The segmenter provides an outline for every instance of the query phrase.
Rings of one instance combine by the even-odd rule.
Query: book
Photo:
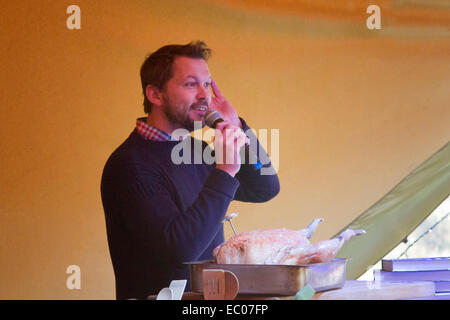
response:
[[[450,270],[439,270],[417,271],[394,271],[394,272],[379,270],[374,270],[374,280],[377,281],[407,282],[410,281],[430,281],[434,282],[435,286],[435,292],[445,292],[450,291]]]
[[[437,292],[441,293],[446,292],[450,293],[450,281],[435,281],[435,292]]]
[[[448,292],[444,293],[436,293],[435,295],[427,297],[423,297],[410,299],[408,300],[450,300],[450,293]]]
[[[450,257],[435,257],[433,258],[428,258],[406,259],[388,259],[382,260],[382,271],[415,271],[438,270],[450,270]]]

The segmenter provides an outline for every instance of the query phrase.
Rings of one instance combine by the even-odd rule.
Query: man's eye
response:
[[[209,88],[211,85],[211,83],[209,82],[205,83],[204,86],[205,88]]]
[[[185,84],[187,85],[186,86],[190,87],[194,87],[198,84],[195,82],[189,82]]]

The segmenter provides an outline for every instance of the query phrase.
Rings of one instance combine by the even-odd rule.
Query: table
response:
[[[389,300],[412,299],[446,299],[450,300],[450,293],[447,295],[435,295],[435,290],[434,283],[430,281],[394,282],[388,281],[378,282],[351,280],[347,280],[343,288],[339,289],[330,290],[322,292],[317,292],[312,298],[312,300]],[[235,300],[294,300],[294,296],[257,295],[239,294]],[[203,300],[203,296],[201,293],[187,292],[183,296],[183,300]]]

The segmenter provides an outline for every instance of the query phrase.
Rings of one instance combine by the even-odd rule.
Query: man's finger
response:
[[[236,140],[237,142],[238,150],[246,144],[246,140],[245,137],[239,136],[237,140]]]
[[[233,126],[229,126],[231,127],[225,129],[225,133],[227,138],[233,138],[235,140],[241,136],[243,135],[243,133],[240,129]]]
[[[218,123],[217,122],[216,129],[223,131],[227,129],[237,129],[241,130],[240,128],[230,123],[229,121],[225,120],[226,121],[222,121]]]
[[[224,131],[226,129],[230,127],[230,125],[227,121],[224,121],[217,123],[215,129],[216,127],[216,130]]]
[[[223,97],[223,96],[215,81],[212,78],[211,82],[211,86],[213,93],[215,97],[221,97],[219,98]]]

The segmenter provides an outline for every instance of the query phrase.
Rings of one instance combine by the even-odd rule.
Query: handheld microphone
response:
[[[221,114],[218,111],[214,110],[207,110],[205,114],[205,123],[208,127],[213,128],[215,129],[217,124],[224,121]]]
[[[220,112],[215,110],[207,110],[205,114],[205,123],[208,127],[216,129],[217,124],[224,121]],[[262,163],[258,160],[257,162],[253,164],[254,168],[258,170],[262,167]],[[249,154],[250,150],[249,146],[246,142],[245,147],[245,154]]]

